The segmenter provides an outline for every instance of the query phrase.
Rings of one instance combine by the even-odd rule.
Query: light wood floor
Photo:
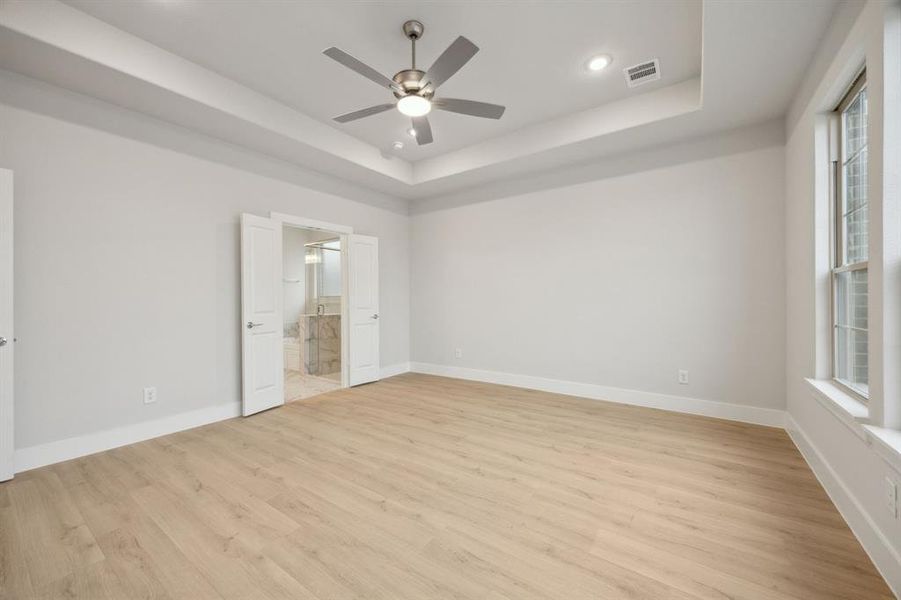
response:
[[[417,599],[459,598],[493,600],[737,599],[755,600],[841,598],[866,599],[891,598],[888,589],[784,432],[780,430],[497,386],[418,375],[405,375],[367,386],[332,392],[246,419],[236,419],[24,473],[0,487],[0,598],[154,599]]]

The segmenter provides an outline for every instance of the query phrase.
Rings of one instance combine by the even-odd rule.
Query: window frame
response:
[[[838,345],[838,274],[864,270],[868,272],[868,259],[854,263],[844,264],[845,239],[843,202],[844,184],[843,172],[845,135],[843,113],[867,86],[865,67],[855,78],[832,113],[834,124],[831,130],[835,133],[830,160],[831,173],[830,206],[831,233],[830,238],[830,305],[831,355],[830,365],[832,382],[853,397],[866,405],[869,400],[868,396],[837,377]],[[860,329],[848,326],[845,329]],[[869,210],[869,198],[866,204]],[[869,348],[867,353],[869,365]]]

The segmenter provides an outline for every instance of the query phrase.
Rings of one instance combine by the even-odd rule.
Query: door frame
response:
[[[342,280],[341,313],[341,387],[346,388],[350,386],[349,369],[349,307],[348,300],[349,284],[348,261],[348,236],[354,232],[352,227],[276,212],[270,212],[268,217],[283,226],[287,226],[322,231],[339,235],[341,246],[341,274]],[[284,333],[282,333],[283,342],[284,344]]]
[[[7,169],[0,169],[0,227],[0,238],[8,236],[9,253],[0,251],[0,295],[0,336],[6,336],[6,344],[0,351],[0,481],[12,479],[15,473],[14,416],[14,351],[15,341],[13,305],[14,273],[14,225],[13,221],[14,197],[14,172]],[[8,212],[3,207],[8,207]]]

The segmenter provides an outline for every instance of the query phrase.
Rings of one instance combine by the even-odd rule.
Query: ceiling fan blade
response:
[[[415,131],[415,135],[418,145],[425,145],[433,142],[433,137],[430,124],[426,116],[420,117],[412,117],[412,126]]]
[[[403,89],[393,81],[346,52],[335,47],[330,47],[323,51],[325,55],[340,63],[350,69],[382,86],[403,93]]]
[[[438,109],[478,117],[494,119],[500,119],[505,110],[504,106],[482,102],[461,99],[447,98],[441,98],[433,101],[433,106]]]
[[[344,123],[356,120],[390,110],[396,106],[392,103],[372,106],[367,108],[344,114],[333,118],[333,120],[340,123]]]
[[[463,36],[459,36],[438,58],[432,65],[420,82],[421,88],[428,84],[435,89],[450,78],[472,58],[480,50],[477,46]]]

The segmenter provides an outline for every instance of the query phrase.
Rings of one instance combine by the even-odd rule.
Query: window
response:
[[[869,223],[867,187],[867,93],[865,73],[861,73],[836,110],[837,131],[836,157],[834,161],[833,210],[834,232],[832,280],[833,295],[833,378],[865,399],[868,395],[868,255]]]

